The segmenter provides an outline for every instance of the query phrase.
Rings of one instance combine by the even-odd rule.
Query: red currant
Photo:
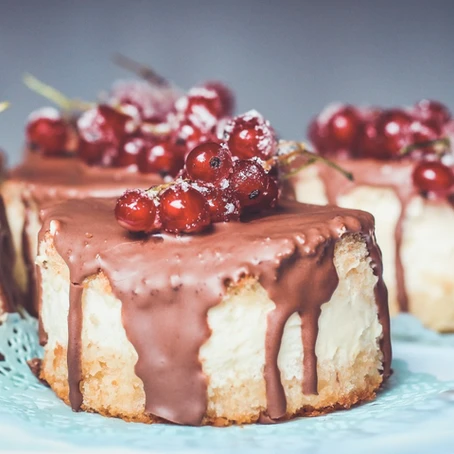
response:
[[[185,155],[191,151],[195,147],[202,143],[215,140],[215,138],[211,131],[205,131],[194,124],[190,120],[185,120],[178,124],[177,128],[173,132],[173,140],[178,146],[180,150],[181,154]]]
[[[269,188],[269,182],[270,178],[260,164],[251,160],[240,160],[235,162],[233,174],[230,176],[231,187],[238,199],[242,208],[247,208],[256,209],[261,207],[263,202],[267,197],[267,192]]]
[[[56,109],[52,108],[44,108],[32,113],[29,118],[26,130],[27,141],[30,147],[46,155],[56,155],[65,152],[67,142],[70,136],[68,123],[64,120]]]
[[[451,189],[454,185],[454,174],[451,168],[438,161],[423,161],[418,163],[413,172],[413,182],[418,189],[423,192],[429,192],[442,193]]]
[[[116,147],[111,144],[107,142],[90,142],[80,139],[79,144],[77,151],[80,158],[88,164],[91,165],[110,165],[114,156],[116,155],[117,151]]]
[[[326,140],[323,133],[321,126],[316,117],[310,123],[307,131],[309,140],[313,145],[318,153],[321,155],[328,155],[329,153],[326,144]]]
[[[174,185],[167,189],[160,195],[159,214],[164,230],[175,233],[184,232],[199,232],[205,229],[211,224],[210,213],[210,209],[206,198],[197,190],[183,183],[180,185]]]
[[[270,158],[276,153],[277,147],[276,135],[269,122],[262,117],[258,112],[252,110],[244,114],[234,118],[228,122],[225,129],[227,144],[233,155],[241,159],[247,159],[255,157],[265,160]]]
[[[390,157],[398,157],[401,149],[405,146],[410,144],[411,142],[410,126],[412,122],[412,118],[409,114],[402,110],[397,109],[385,110],[377,117],[376,121],[377,135],[384,153],[386,153]]]
[[[381,137],[379,137],[377,132],[376,121],[372,119],[372,121],[364,123],[361,129],[358,141],[357,150],[357,155],[363,158],[368,158],[372,159],[385,160],[390,158],[390,155],[387,149],[383,146],[383,142]]]
[[[138,190],[131,190],[124,193],[117,201],[115,209],[115,215],[119,224],[126,229],[133,232],[149,232],[155,230],[156,216],[157,211],[155,203],[144,191]]]
[[[184,164],[183,158],[171,141],[165,140],[166,141],[152,142],[148,142],[140,150],[137,161],[140,173],[157,173],[164,175],[176,176]]]
[[[211,183],[216,183],[228,177],[233,169],[233,165],[231,153],[226,147],[214,142],[207,142],[196,147],[189,153],[186,159],[186,167],[187,173],[190,179]]]
[[[147,140],[143,137],[135,135],[127,137],[120,146],[118,150],[116,155],[113,160],[113,165],[116,167],[126,167],[138,164],[137,163],[138,157],[141,152],[146,148],[148,144]]]
[[[448,108],[440,102],[425,99],[420,101],[415,105],[414,110],[416,116],[422,119],[431,121],[440,126],[448,122],[451,118],[451,114]]]
[[[216,90],[206,86],[199,86],[190,89],[186,96],[182,97],[176,104],[177,110],[182,113],[187,117],[194,116],[202,119],[204,116],[209,115],[215,118],[219,118],[223,116],[223,105],[221,99]]]
[[[257,157],[264,160],[271,158],[275,153],[277,149],[277,142],[275,133],[269,122],[262,117],[257,111],[250,111],[229,121],[226,126],[225,133],[228,146],[233,155],[241,159],[248,159],[253,157]]]
[[[218,188],[211,185],[201,185],[197,183],[194,187],[204,195],[209,205],[211,220],[213,223],[220,222],[226,222],[239,220],[240,216],[240,205],[239,201],[231,190]]]
[[[120,141],[124,138],[127,133],[127,127],[128,123],[131,119],[131,117],[120,112],[107,105],[101,105],[84,112],[78,120],[77,124],[80,140],[79,154],[81,158],[89,164],[98,164],[102,162],[105,155],[113,149],[118,148]]]
[[[230,116],[233,114],[235,107],[235,97],[232,90],[227,86],[221,82],[217,81],[208,81],[203,84],[204,87],[215,92],[220,100],[221,107],[220,116]]]
[[[412,122],[410,126],[411,135],[413,143],[417,143],[436,140],[441,137],[441,129],[440,125],[435,122],[431,120],[425,120],[417,119]]]
[[[334,150],[342,149],[351,149],[354,145],[357,139],[361,123],[361,119],[356,109],[353,106],[347,105],[339,107],[335,112],[333,112],[326,125],[327,140],[330,148]]]

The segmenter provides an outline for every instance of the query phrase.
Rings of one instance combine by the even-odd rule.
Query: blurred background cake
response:
[[[391,312],[407,311],[417,316],[426,326],[441,331],[454,331],[454,238],[451,233],[454,226],[453,196],[454,192],[454,155],[451,143],[454,126],[449,110],[442,104],[434,101],[422,100],[412,107],[391,109],[363,108],[350,105],[334,104],[329,106],[314,119],[309,128],[308,134],[317,153],[331,159],[353,175],[354,181],[348,181],[328,166],[313,166],[295,175],[291,182],[298,201],[323,204],[327,203],[370,211],[375,216],[378,240],[383,253],[385,281],[388,287]]]

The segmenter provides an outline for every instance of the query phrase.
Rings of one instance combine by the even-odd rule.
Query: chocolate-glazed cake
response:
[[[329,157],[353,175],[354,181],[349,181],[327,166],[315,165],[292,177],[291,182],[297,200],[308,203],[332,204],[370,211],[375,217],[378,240],[383,253],[384,277],[388,288],[391,315],[405,310],[418,317],[426,326],[441,331],[454,331],[454,288],[452,271],[454,267],[454,238],[451,233],[454,223],[453,195],[454,190],[453,155],[448,146],[453,126],[449,113],[442,105],[425,101],[408,110],[363,110],[348,106],[331,107],[322,113],[311,126],[309,134],[319,154]]]
[[[333,207],[319,207],[283,201],[276,209],[235,222],[216,223],[198,234],[171,234],[163,231],[149,235],[131,235],[115,221],[113,199],[68,200],[43,211],[38,263],[41,276],[42,324],[47,338],[41,374],[60,398],[77,410],[93,411],[133,421],[154,422],[168,421],[188,425],[270,422],[285,420],[300,415],[316,415],[371,399],[390,371],[391,356],[387,294],[383,281],[380,251],[375,242],[373,217],[367,213]]]

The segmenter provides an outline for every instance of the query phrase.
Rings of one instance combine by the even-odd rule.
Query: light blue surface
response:
[[[434,339],[428,344],[422,342],[426,333],[420,326],[413,324],[413,344],[398,339],[394,344],[395,352],[394,373],[388,384],[375,401],[349,410],[314,418],[306,418],[278,425],[219,428],[206,427],[198,428],[169,425],[148,425],[129,423],[92,414],[74,413],[54,396],[51,390],[43,386],[31,375],[25,360],[40,354],[36,336],[36,323],[33,319],[21,320],[13,314],[0,328],[0,350],[6,358],[0,365],[0,450],[16,449],[53,452],[69,452],[83,448],[102,452],[107,448],[112,452],[128,452],[145,450],[150,453],[178,452],[193,453],[224,453],[249,454],[254,452],[323,453],[365,453],[384,452],[415,453],[436,452],[440,454],[454,453],[454,350],[443,336],[437,346]],[[394,329],[399,333],[399,325]]]
[[[421,344],[439,346],[449,346],[454,347],[454,334],[441,334],[424,328],[419,320],[409,314],[401,314],[392,319],[391,330],[394,341],[407,341]]]

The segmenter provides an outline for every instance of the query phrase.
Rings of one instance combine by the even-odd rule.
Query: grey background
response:
[[[114,66],[109,58],[117,50],[151,65],[185,88],[208,78],[219,78],[228,82],[237,92],[240,112],[255,107],[270,119],[284,137],[303,138],[309,118],[331,100],[388,105],[409,104],[422,97],[441,99],[454,108],[454,0],[317,0],[242,0],[147,1],[143,0],[52,1],[48,0],[0,0],[0,99],[9,99],[14,107],[0,116],[0,145],[9,152],[11,164],[19,160],[25,117],[33,109],[42,105],[44,101],[27,90],[21,83],[22,72],[28,71],[72,96],[93,99],[99,90],[108,86],[116,78],[129,76],[126,72]]]

